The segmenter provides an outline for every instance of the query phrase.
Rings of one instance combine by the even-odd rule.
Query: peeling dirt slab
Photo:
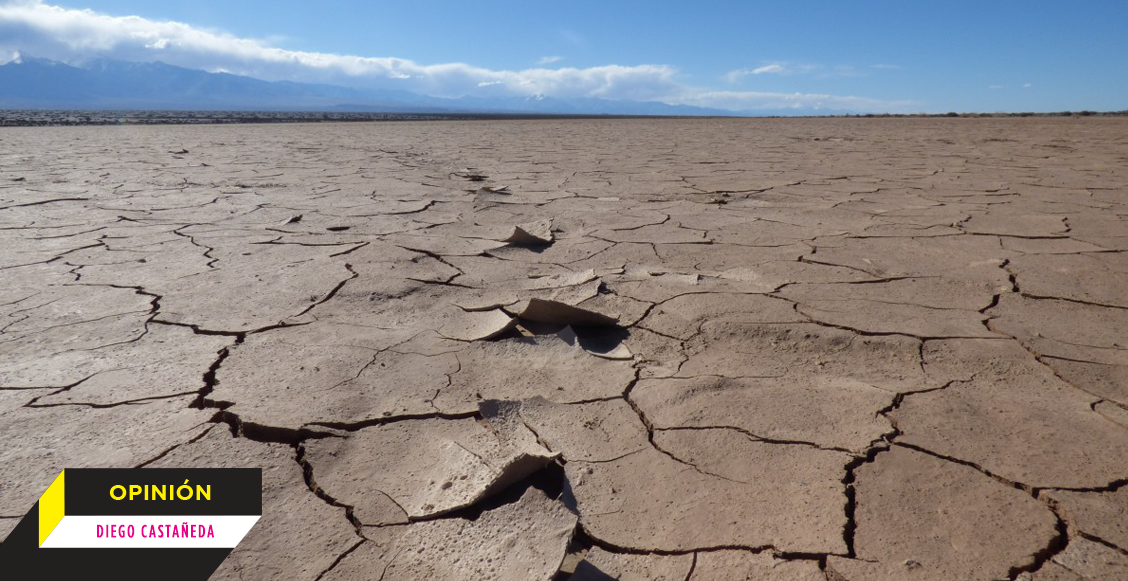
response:
[[[695,556],[691,554],[681,555],[662,555],[615,553],[594,546],[584,556],[571,577],[571,581],[595,581],[609,579],[617,579],[623,581],[678,581],[687,579],[690,573],[694,568]]]
[[[484,423],[474,419],[449,420],[437,418],[405,421],[362,429],[345,437],[313,440],[305,445],[306,458],[314,469],[313,476],[326,493],[353,508],[357,519],[364,525],[380,525],[429,518],[470,506],[539,470],[554,459],[554,455],[537,443],[535,435],[522,424]]]
[[[475,518],[457,517],[364,531],[369,538],[322,578],[331,580],[376,579],[414,580],[427,578],[448,579],[549,580],[559,570],[575,528],[576,518],[565,506],[538,489],[530,487],[517,500],[483,512]]]
[[[232,468],[237,467],[261,468],[263,473],[263,516],[213,575],[211,579],[238,579],[259,575],[315,580],[335,562],[337,555],[353,546],[361,539],[345,517],[345,509],[325,503],[307,485],[302,467],[295,459],[295,449],[283,444],[257,442],[232,435],[225,425],[217,425],[201,438],[178,447],[160,459],[148,465],[155,468],[168,467]]]

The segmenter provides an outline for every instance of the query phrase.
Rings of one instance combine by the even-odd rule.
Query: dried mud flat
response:
[[[2,538],[63,467],[250,466],[264,469],[264,517],[213,578],[323,580],[409,579],[1106,580],[1128,578],[1128,121],[1122,119],[836,120],[532,121],[260,126],[7,129],[0,133],[0,532]]]

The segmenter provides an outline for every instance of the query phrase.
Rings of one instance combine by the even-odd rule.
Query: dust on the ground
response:
[[[1128,571],[1128,119],[569,120],[234,126],[4,129],[0,139],[0,537],[65,467],[220,466],[264,468],[264,517],[216,574],[215,579],[751,579],[788,580],[1114,579]]]

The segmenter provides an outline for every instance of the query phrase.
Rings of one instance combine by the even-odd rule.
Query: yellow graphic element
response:
[[[38,501],[39,537],[40,547],[65,515],[64,469]]]

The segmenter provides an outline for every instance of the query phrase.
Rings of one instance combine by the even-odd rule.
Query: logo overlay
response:
[[[116,579],[152,579],[156,575],[168,580],[206,580],[261,517],[262,478],[261,469],[227,468],[195,468],[147,469],[69,469],[63,470],[0,546],[0,571],[15,578],[60,578],[65,575],[113,574]]]

